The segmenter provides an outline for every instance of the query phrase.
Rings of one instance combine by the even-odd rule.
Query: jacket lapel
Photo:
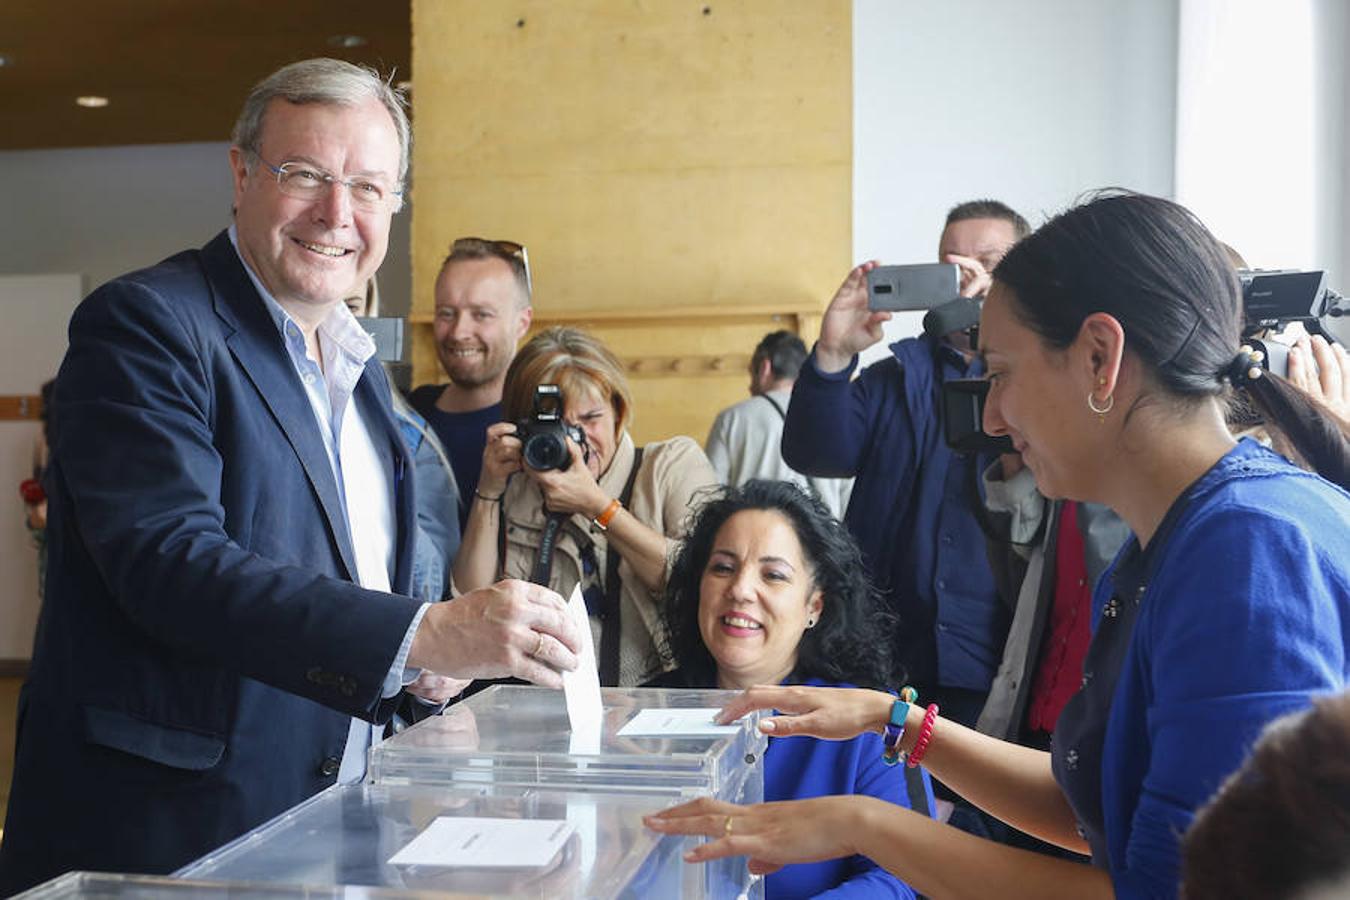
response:
[[[348,580],[356,581],[355,557],[336,482],[312,408],[278,331],[226,233],[222,233],[203,248],[202,259],[212,289],[215,310],[228,327],[225,343],[292,446],[323,509],[329,534],[340,555]]]

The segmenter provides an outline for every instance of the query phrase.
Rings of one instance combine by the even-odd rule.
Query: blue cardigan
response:
[[[871,796],[907,809],[911,808],[903,766],[887,766],[881,759],[882,744],[880,734],[866,733],[846,741],[829,741],[807,737],[769,738],[765,759],[764,801],[773,802],[852,794]],[[917,898],[914,890],[864,856],[857,856],[820,862],[789,865],[765,878],[766,900],[791,900],[814,897],[837,898]],[[705,687],[677,668],[646,683],[651,687]],[[935,809],[931,782],[926,772],[921,771],[928,811]],[[818,679],[806,679],[803,684],[818,686],[840,686]]]
[[[866,733],[846,741],[829,741],[804,737],[770,738],[765,758],[765,800],[771,802],[836,795],[857,794],[875,797],[905,808],[910,808],[902,766],[887,766],[881,760],[882,744],[880,734]],[[790,865],[766,877],[766,900],[816,897],[839,898],[903,898],[911,900],[916,897],[914,890],[864,856],[855,856],[812,863]],[[923,774],[929,810],[934,808],[931,783]],[[819,685],[826,683],[815,679],[805,683]]]
[[[1314,695],[1342,690],[1350,677],[1350,495],[1246,439],[1181,495],[1144,553],[1133,538],[1123,548],[1114,569],[1097,585],[1093,653],[1106,635],[1118,629],[1120,671],[1112,689],[1110,672],[1085,668],[1085,678],[1107,690],[1100,767],[1091,767],[1091,741],[1078,748],[1060,745],[1061,730],[1086,732],[1067,707],[1056,733],[1056,776],[1067,775],[1066,794],[1089,834],[1095,831],[1094,862],[1108,864],[1118,898],[1174,896],[1179,882],[1178,837],[1191,823],[1195,811],[1241,763],[1260,731],[1271,719],[1307,706]],[[1083,777],[1085,769],[1099,777],[1099,795],[1083,790],[1094,779]],[[1113,625],[1134,615],[1133,633]],[[1090,703],[1094,683],[1072,701]]]

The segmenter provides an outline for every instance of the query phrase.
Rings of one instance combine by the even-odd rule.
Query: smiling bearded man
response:
[[[511,241],[461,238],[453,242],[435,284],[435,316],[433,328],[438,358],[450,383],[422,385],[411,394],[410,403],[428,421],[446,449],[464,504],[460,518],[462,527],[478,484],[488,427],[502,421],[502,400],[506,373],[532,320],[530,271],[525,246]]]

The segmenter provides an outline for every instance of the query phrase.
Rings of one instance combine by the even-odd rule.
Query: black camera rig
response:
[[[1325,318],[1343,316],[1348,310],[1341,305],[1344,298],[1337,292],[1326,287],[1326,272],[1318,270],[1255,270],[1245,269],[1238,272],[1242,290],[1244,321],[1242,334],[1244,342],[1263,353],[1263,367],[1280,376],[1287,376],[1289,345],[1274,338],[1290,324],[1300,323],[1309,334],[1322,334],[1328,341],[1335,342],[1335,338],[1323,325]]]

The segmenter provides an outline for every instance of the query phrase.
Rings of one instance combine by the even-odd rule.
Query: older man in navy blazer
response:
[[[542,588],[510,581],[436,605],[407,597],[415,530],[411,465],[389,410],[388,388],[370,342],[341,301],[380,266],[408,164],[409,129],[400,98],[372,72],[332,60],[313,60],[286,67],[254,87],[236,126],[230,160],[234,180],[235,222],[206,246],[101,286],[76,311],[55,395],[48,586],[30,674],[20,699],[16,770],[0,858],[0,893],[6,894],[69,869],[168,872],[337,781],[360,778],[373,724],[386,721],[408,687],[434,700],[437,674],[458,678],[516,676],[557,687],[579,644],[560,598]]]

